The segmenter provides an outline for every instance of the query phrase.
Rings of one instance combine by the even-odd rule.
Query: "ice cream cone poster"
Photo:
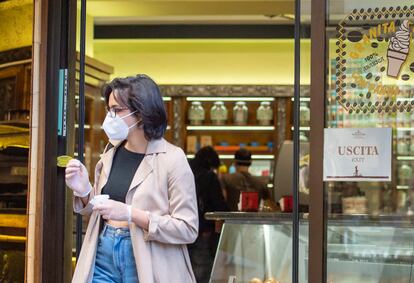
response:
[[[324,181],[371,181],[382,182],[391,181],[392,163],[392,128],[350,128],[332,129],[325,129],[324,136],[324,160],[323,167]]]
[[[405,63],[410,50],[411,35],[410,28],[411,22],[406,19],[402,21],[400,26],[396,32],[394,36],[392,36],[388,46],[387,55],[388,62],[387,71],[387,75],[391,77],[398,78],[402,65]]]
[[[399,98],[404,97],[404,89],[411,85],[414,80],[414,5],[410,6],[380,7],[364,9],[355,9],[338,24],[335,42],[335,46],[330,42],[331,50],[336,50],[330,54],[331,60],[332,83],[335,89],[334,93],[336,101],[349,113],[384,113],[411,112],[414,108],[414,100],[408,101]]]

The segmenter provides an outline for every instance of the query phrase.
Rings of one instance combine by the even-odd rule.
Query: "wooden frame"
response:
[[[69,93],[74,93],[75,77],[75,41],[76,19],[76,0],[54,1],[42,0],[34,3],[34,20],[33,67],[31,114],[30,179],[29,184],[27,244],[26,255],[26,282],[70,282],[71,278],[72,230],[72,213],[71,196],[64,186],[63,171],[56,174],[56,155],[57,151],[74,144],[69,140],[59,140],[57,136],[57,107],[58,79],[59,69],[64,68],[68,69],[68,87]],[[70,112],[68,117],[68,131],[74,127]],[[68,110],[75,103],[68,99]],[[63,22],[66,28],[63,33],[60,29]],[[69,138],[71,133],[67,132]]]
[[[308,275],[309,283],[317,283],[326,282],[326,220],[323,175],[323,144],[325,113],[326,47],[325,25],[326,19],[326,0],[312,0],[311,5],[311,81],[310,124],[311,128],[310,135],[310,170],[309,177],[310,195],[309,226],[309,252]]]

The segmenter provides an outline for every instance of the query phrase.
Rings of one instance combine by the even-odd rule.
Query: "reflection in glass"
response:
[[[413,238],[408,236],[413,226],[406,227],[407,222],[402,220],[413,215],[413,162],[409,157],[414,154],[413,108],[414,104],[413,70],[414,56],[412,50],[413,18],[414,6],[407,4],[403,1],[382,3],[375,1],[350,1],[344,2],[328,1],[329,10],[327,32],[328,48],[327,61],[326,128],[370,128],[389,127],[393,129],[393,165],[391,182],[328,182],[326,188],[328,207],[328,219],[340,215],[350,215],[345,220],[341,218],[338,224],[328,223],[327,254],[328,282],[411,282],[413,257]],[[365,219],[371,219],[372,227],[368,228],[357,227],[360,220],[360,215],[367,215]],[[391,218],[395,221],[392,227],[386,220]]]

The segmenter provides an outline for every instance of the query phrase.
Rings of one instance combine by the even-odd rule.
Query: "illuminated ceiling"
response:
[[[95,24],[100,25],[133,24],[187,24],[201,23],[210,24],[237,24],[241,23],[252,24],[289,24],[293,23],[294,6],[294,0],[248,0],[250,1],[236,0],[217,1],[209,0],[188,0],[184,1],[164,0],[146,0],[124,1],[102,0],[88,0],[87,13],[94,17]]]

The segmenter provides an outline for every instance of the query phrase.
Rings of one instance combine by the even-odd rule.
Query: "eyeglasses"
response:
[[[107,109],[107,114],[108,112],[111,118],[115,118],[118,113],[123,111],[129,109],[128,107],[114,107]]]

